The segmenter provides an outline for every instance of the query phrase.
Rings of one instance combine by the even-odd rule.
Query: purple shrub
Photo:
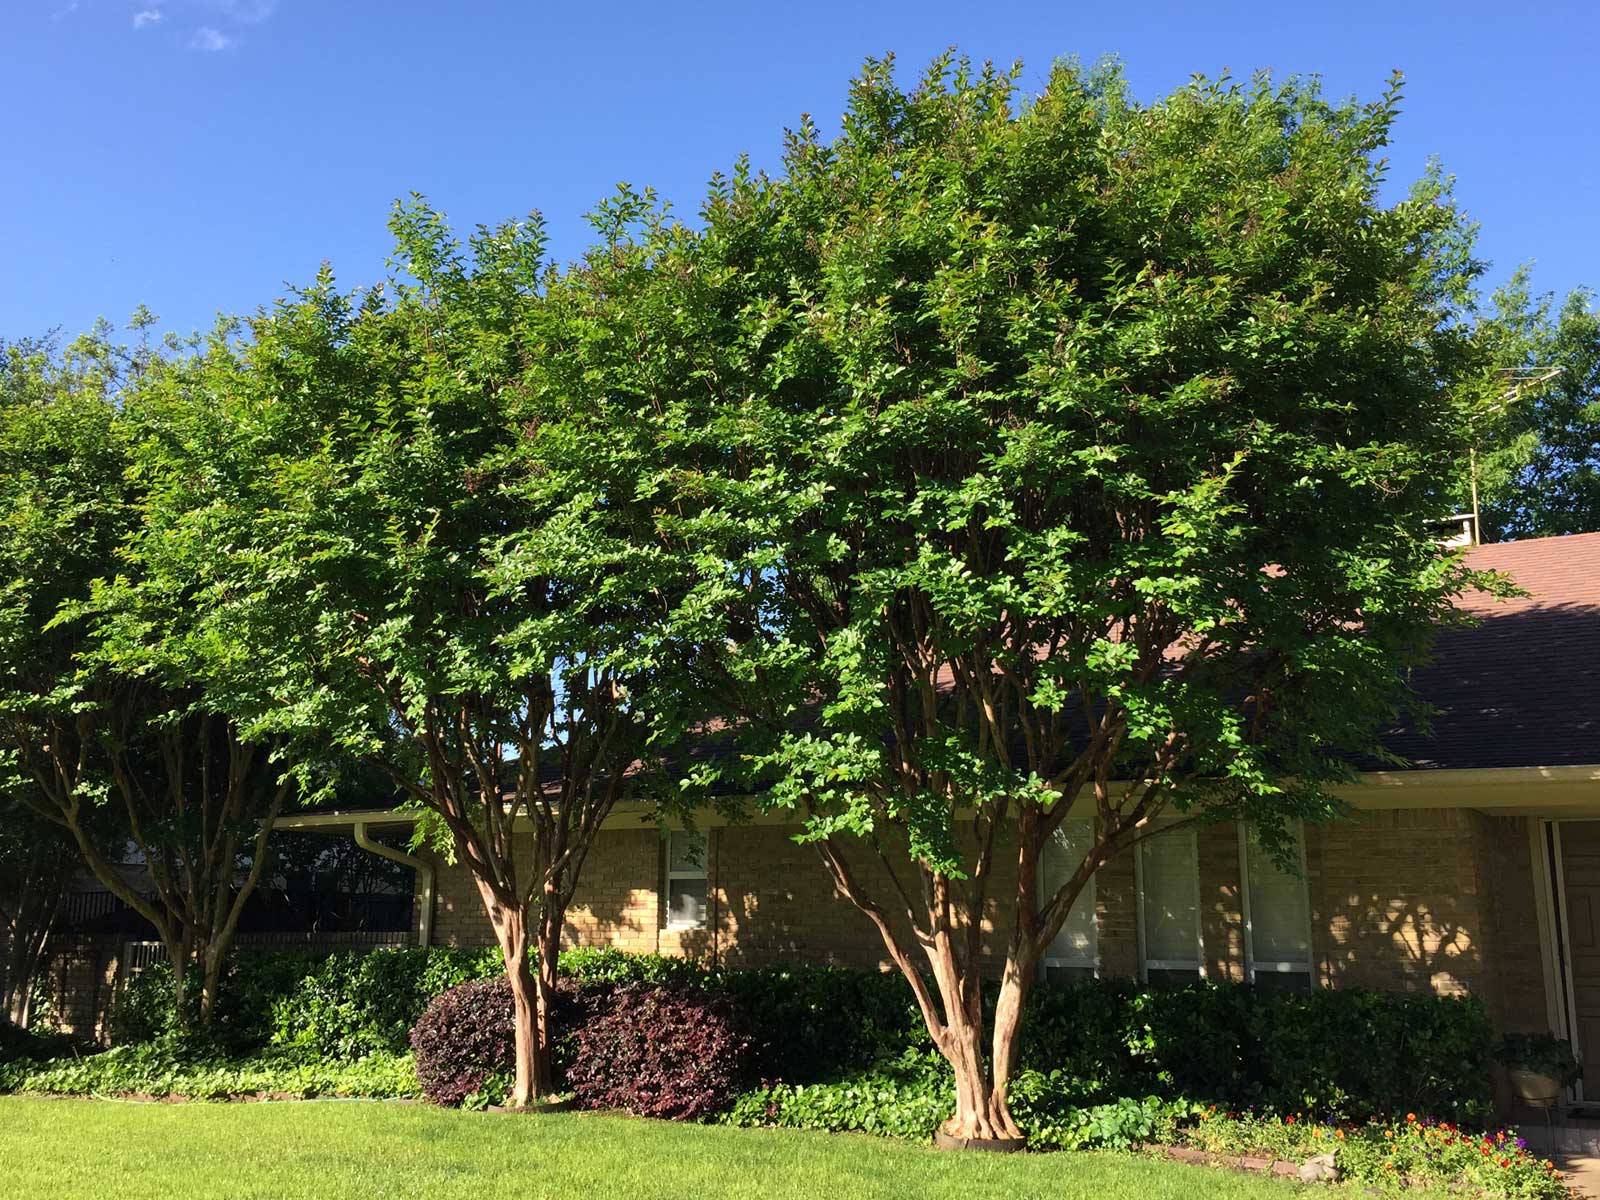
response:
[[[621,1108],[639,1115],[690,1121],[727,1108],[747,1081],[752,1054],[750,1041],[739,1028],[729,999],[697,988],[630,985],[617,988],[608,1004],[595,1006],[589,1019],[574,1030],[575,1052],[566,1077],[584,1108]]]
[[[425,1096],[438,1105],[456,1106],[481,1087],[486,1078],[497,1073],[510,1073],[514,1067],[513,1004],[509,982],[504,977],[465,983],[445,991],[431,1001],[411,1031],[410,1043],[415,1056],[418,1078]]]

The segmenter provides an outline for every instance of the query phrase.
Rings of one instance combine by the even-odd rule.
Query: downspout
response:
[[[367,832],[367,821],[355,821],[353,828],[354,843],[364,850],[412,868],[416,874],[420,908],[418,944],[425,948],[431,945],[435,872],[433,865],[425,860],[381,844],[372,840]]]

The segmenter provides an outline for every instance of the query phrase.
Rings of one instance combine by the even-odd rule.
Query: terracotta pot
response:
[[[1509,1067],[1508,1072],[1509,1082],[1515,1095],[1527,1105],[1538,1108],[1550,1108],[1556,1104],[1562,1091],[1559,1081],[1541,1073],[1518,1067]]]

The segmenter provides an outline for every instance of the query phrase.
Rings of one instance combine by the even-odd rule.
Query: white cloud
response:
[[[257,24],[268,20],[273,14],[277,6],[277,0],[212,0],[214,6],[229,19],[242,24]]]
[[[157,9],[145,9],[136,13],[132,20],[133,27],[136,31],[142,29],[146,26],[160,22],[163,18],[163,14]]]
[[[63,21],[77,12],[80,6],[77,0],[70,0],[72,1],[57,9],[52,13],[51,20],[55,22]]]
[[[237,39],[210,26],[202,26],[192,34],[187,44],[190,49],[203,52],[216,52],[229,49],[237,45]]]

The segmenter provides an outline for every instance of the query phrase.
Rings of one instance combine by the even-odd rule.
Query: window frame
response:
[[[1292,825],[1300,873],[1297,881],[1304,900],[1303,908],[1307,956],[1305,960],[1258,959],[1255,954],[1252,905],[1250,860],[1251,838],[1248,825],[1242,821],[1238,823],[1241,904],[1244,934],[1245,974],[1247,982],[1254,986],[1258,973],[1270,975],[1289,975],[1304,974],[1308,979],[1311,991],[1320,987],[1315,951],[1303,822],[1295,821]]]
[[[1101,979],[1101,964],[1099,916],[1096,890],[1098,872],[1093,872],[1075,902],[1079,904],[1088,902],[1090,915],[1091,952],[1086,959],[1064,957],[1051,954],[1048,945],[1036,967],[1036,974],[1040,980],[1047,978],[1049,969],[1074,970],[1088,970],[1092,979]],[[1045,855],[1041,851],[1036,871],[1037,887],[1044,901],[1055,892],[1045,877]],[[1096,833],[1095,817],[1073,817],[1068,816],[1052,835],[1053,839],[1064,830],[1069,822],[1075,821],[1087,824],[1091,845]]]
[[[1134,848],[1136,920],[1140,981],[1149,984],[1150,971],[1167,972],[1193,972],[1197,981],[1208,978],[1204,944],[1204,925],[1201,908],[1200,867],[1197,830],[1193,823],[1164,829],[1158,824],[1155,829],[1137,842]],[[1196,956],[1194,960],[1151,959],[1148,952],[1146,907],[1145,858],[1146,842],[1157,836],[1175,836],[1180,834],[1188,839],[1194,868],[1191,877],[1194,911]]]
[[[711,835],[709,830],[669,829],[664,840],[664,868],[662,898],[664,913],[663,928],[667,930],[683,930],[704,929],[709,925],[710,892],[709,872],[711,853]],[[672,885],[674,881],[702,881],[705,885],[705,897],[699,920],[690,921],[679,918],[675,915],[672,903]],[[704,861],[696,868],[674,869],[673,839],[691,837],[701,839]]]

